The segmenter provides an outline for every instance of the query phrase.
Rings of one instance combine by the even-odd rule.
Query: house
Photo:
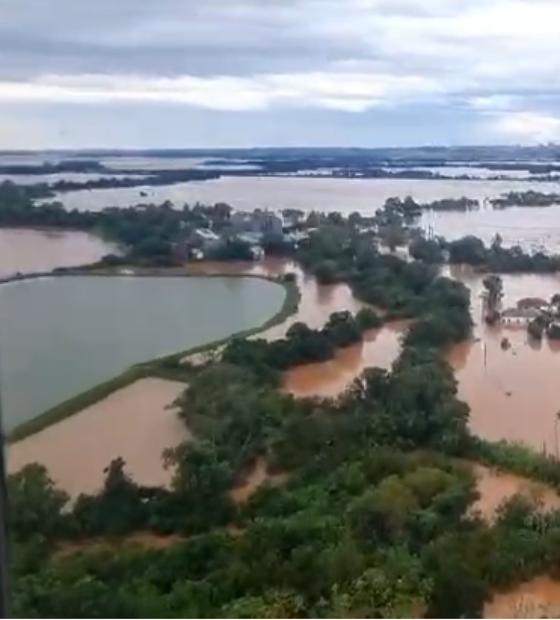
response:
[[[509,308],[500,313],[500,318],[502,323],[507,324],[520,325],[527,324],[538,317],[541,314],[539,309],[534,307],[530,308]]]
[[[539,309],[548,306],[548,302],[544,299],[536,297],[528,297],[520,299],[517,303],[517,307],[521,309],[530,309],[537,308]]]
[[[181,237],[183,238],[175,244],[174,252],[176,260],[181,261],[192,259],[201,260],[207,255],[219,248],[223,241],[217,234],[210,230],[205,228],[198,228]]]
[[[252,247],[260,245],[262,238],[262,234],[258,233],[250,232],[244,232],[246,233],[241,233],[236,236],[239,240],[243,242]]]
[[[280,235],[283,233],[284,223],[283,217],[279,214],[272,211],[257,209],[253,212],[237,211],[231,215],[230,222],[234,234],[245,233],[253,233],[262,235],[267,234],[276,234]]]
[[[253,259],[254,260],[261,260],[264,258],[265,254],[264,250],[262,247],[258,246],[253,246],[250,248]]]
[[[297,245],[301,242],[308,239],[310,235],[308,231],[294,231],[284,235],[284,241],[291,242]]]
[[[209,229],[197,228],[192,233],[189,241],[192,246],[202,250],[203,251],[213,250],[221,244],[222,240],[218,235]]]

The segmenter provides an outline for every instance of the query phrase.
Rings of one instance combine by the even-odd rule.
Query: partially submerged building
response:
[[[232,214],[230,220],[231,229],[234,234],[247,233],[251,233],[263,235],[268,234],[275,234],[282,235],[284,227],[284,220],[281,214],[267,210],[257,209],[251,212],[241,211],[237,211]]]
[[[500,318],[503,324],[511,324],[526,325],[541,315],[540,309],[535,307],[530,308],[508,308],[500,313]]]

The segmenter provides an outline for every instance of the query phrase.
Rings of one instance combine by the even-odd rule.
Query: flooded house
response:
[[[500,319],[503,324],[508,325],[526,325],[541,315],[541,310],[538,308],[525,308],[515,307],[506,309],[500,313]]]

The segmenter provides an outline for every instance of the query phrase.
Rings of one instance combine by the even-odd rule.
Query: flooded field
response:
[[[560,409],[560,393],[557,386],[560,373],[560,345],[545,340],[539,345],[529,341],[524,327],[487,327],[482,320],[482,277],[467,270],[454,269],[449,275],[463,281],[471,290],[472,312],[476,325],[473,340],[454,348],[448,356],[456,372],[459,394],[471,407],[471,426],[478,435],[491,440],[505,439],[524,442],[536,450],[556,453],[560,432],[556,425],[556,414]],[[363,342],[338,352],[334,360],[298,367],[286,373],[284,388],[296,395],[333,397],[339,394],[368,366],[389,367],[400,351],[400,338],[407,324],[397,323],[368,333]],[[296,269],[302,294],[299,312],[285,323],[272,329],[266,336],[272,338],[280,337],[294,321],[303,321],[314,327],[321,327],[331,313],[342,310],[357,311],[361,306],[345,285],[321,287],[310,277],[305,276],[291,265],[272,261],[255,266],[231,265],[230,269],[237,272],[246,270],[276,274]],[[504,307],[514,305],[522,297],[537,296],[548,299],[560,290],[560,276],[504,276]],[[510,340],[511,348],[505,352],[500,345],[504,336]],[[219,266],[206,265],[202,268],[210,272],[219,270]]]
[[[139,483],[149,485],[166,485],[169,481],[169,473],[164,469],[161,456],[164,449],[175,446],[189,437],[186,427],[179,419],[174,409],[168,408],[185,388],[185,384],[147,377],[114,393],[105,399],[87,408],[78,414],[8,447],[8,468],[12,473],[29,463],[38,462],[46,466],[52,478],[73,497],[82,492],[94,492],[100,488],[104,477],[103,470],[112,459],[121,457],[125,460],[127,472]]]
[[[0,185],[7,180],[18,185],[54,184],[60,181],[68,181],[84,183],[104,179],[116,179],[129,178],[142,179],[146,175],[132,175],[101,173],[87,173],[64,172],[41,175],[32,174],[30,175],[10,175],[0,174]]]
[[[473,470],[477,479],[477,489],[480,494],[480,499],[474,504],[474,509],[480,512],[482,516],[490,520],[492,519],[500,505],[515,495],[521,495],[537,502],[546,510],[560,510],[560,497],[554,489],[543,484],[512,474],[491,469],[477,464],[473,464]]]
[[[490,619],[497,618],[560,618],[560,582],[547,576],[539,576],[507,592],[496,594],[491,602],[485,606],[484,617]]]
[[[461,180],[352,179],[284,177],[223,177],[216,180],[178,184],[169,186],[98,189],[62,193],[57,198],[68,208],[97,211],[109,206],[123,207],[141,203],[160,203],[169,200],[179,207],[185,204],[225,202],[238,209],[252,210],[258,207],[276,209],[294,208],[304,211],[338,211],[347,215],[354,211],[372,215],[389,197],[410,195],[419,202],[429,202],[437,199],[467,197],[482,201],[513,191],[558,192],[558,185],[550,182],[530,183],[522,180],[492,181],[482,179],[469,181]],[[550,250],[560,251],[560,234],[557,227],[560,206],[550,207],[512,208],[503,211],[487,208],[467,213],[458,212],[426,213],[421,222],[422,226],[448,238],[458,238],[469,232],[489,242],[497,232],[501,233],[505,245],[520,244],[527,248],[546,247]]]
[[[60,195],[59,199],[69,208],[97,210],[106,206],[127,206],[139,202],[139,191],[147,193],[144,201],[162,202],[168,199],[176,204],[193,203],[213,204],[219,202],[226,202],[235,208],[252,210],[258,207],[275,209],[292,208],[308,211],[339,211],[345,214],[355,211],[371,213],[382,205],[387,198],[396,196],[403,197],[409,195],[421,202],[429,202],[437,199],[462,196],[482,200],[511,191],[525,191],[532,188],[542,192],[552,192],[558,189],[558,184],[544,182],[530,184],[522,180],[494,181],[484,180],[471,180],[351,179],[290,177],[256,177],[224,177],[214,180],[155,187],[119,188],[69,192]]]
[[[482,278],[455,270],[452,275],[464,281],[471,289],[472,309],[473,317],[477,323],[474,336],[478,341],[461,345],[451,352],[450,360],[456,371],[460,397],[471,406],[471,426],[477,434],[490,440],[505,439],[524,442],[535,449],[557,454],[559,439],[556,414],[560,409],[560,392],[558,388],[558,378],[560,374],[560,346],[545,339],[539,344],[529,341],[525,327],[488,327],[481,321],[482,305],[480,297],[482,290]],[[515,275],[503,277],[504,287],[504,307],[512,306],[523,297],[537,296],[549,299],[560,290],[560,276]],[[500,342],[505,336],[510,341],[511,349],[503,351]]]
[[[55,268],[87,264],[100,260],[103,256],[117,251],[115,246],[85,232],[67,231],[44,231],[9,229],[0,229],[0,278],[13,275],[18,272],[25,274],[30,272],[49,271]]]
[[[466,283],[472,290],[472,311],[477,324],[473,341],[452,349],[449,358],[457,373],[459,395],[471,406],[471,425],[474,432],[487,439],[506,439],[525,442],[534,449],[556,454],[557,442],[556,412],[560,409],[560,397],[557,387],[560,370],[560,349],[545,340],[539,347],[529,342],[524,328],[489,328],[481,320],[481,278],[468,271],[455,269],[450,274]],[[334,360],[321,364],[312,364],[291,370],[284,376],[284,389],[300,396],[337,396],[368,366],[389,367],[399,352],[401,336],[407,324],[397,323],[368,333],[362,343],[339,351]],[[323,287],[288,263],[280,261],[269,261],[259,264],[197,265],[195,269],[200,274],[222,273],[225,268],[232,273],[264,273],[275,276],[295,270],[302,292],[299,312],[263,335],[268,338],[280,338],[294,321],[303,321],[314,327],[321,327],[332,312],[343,310],[357,311],[361,306],[345,285]],[[504,281],[504,306],[514,305],[519,298],[530,296],[549,298],[560,289],[560,278],[553,276],[505,276]],[[482,476],[483,499],[480,508],[487,513],[495,509],[504,496],[519,491],[520,479],[512,475]],[[267,474],[263,469],[257,468],[248,486],[259,485]],[[503,351],[501,344],[503,336],[510,340],[511,348]],[[500,493],[492,491],[494,485],[500,488]]]
[[[303,397],[319,395],[326,397],[335,397],[344,391],[356,377],[369,367],[378,367],[389,369],[400,350],[400,338],[406,327],[406,323],[396,323],[379,330],[372,330],[366,334],[362,343],[338,351],[334,360],[321,364],[312,364],[292,369],[285,374],[284,389],[297,396]]]
[[[69,419],[9,448],[9,469],[15,471],[27,462],[38,461],[46,465],[56,481],[74,496],[83,491],[96,491],[103,479],[103,469],[112,458],[122,455],[133,478],[143,484],[168,484],[170,479],[162,464],[161,451],[189,438],[188,431],[169,406],[185,388],[184,384],[155,379],[145,379],[125,388]],[[525,441],[535,448],[551,451],[555,445],[554,411],[560,409],[556,388],[560,359],[556,350],[545,342],[541,348],[530,347],[524,329],[490,328],[478,321],[473,341],[451,351],[450,358],[457,372],[460,396],[471,405],[471,425],[476,433],[491,439],[507,438]],[[335,359],[327,363],[303,366],[285,374],[284,389],[300,396],[336,396],[367,366],[389,367],[399,352],[399,341],[407,323],[398,323],[367,333],[363,343],[338,351]],[[281,261],[268,261],[259,264],[197,265],[195,270],[202,275],[227,271],[235,274],[260,273],[277,276],[294,270],[303,294],[298,313],[264,335],[268,338],[280,338],[294,321],[304,321],[314,327],[321,327],[332,312],[348,309],[355,312],[362,306],[345,285],[322,287],[292,264]],[[501,503],[516,494],[540,500],[544,508],[560,509],[560,497],[551,489],[516,475],[473,464],[480,497],[474,508],[490,521]],[[485,608],[485,618],[557,616],[560,611],[560,584],[544,575],[508,592],[497,593]],[[504,305],[514,305],[519,298],[527,296],[549,297],[560,290],[560,277],[512,276],[504,278]],[[231,499],[242,506],[262,484],[285,484],[286,476],[269,472],[266,461],[262,457],[231,491]],[[481,316],[481,278],[466,270],[455,270],[449,273],[472,287],[472,314],[477,321]],[[176,540],[148,537],[137,542],[146,547],[173,545]],[[500,342],[505,335],[511,340],[511,349],[503,352]],[[67,554],[77,550],[71,546],[60,553]]]

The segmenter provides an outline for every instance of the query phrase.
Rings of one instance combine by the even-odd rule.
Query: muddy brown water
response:
[[[451,351],[450,359],[456,371],[459,394],[471,406],[471,425],[474,431],[485,438],[523,441],[537,450],[556,451],[556,413],[560,408],[560,389],[558,385],[560,358],[558,348],[545,341],[538,347],[528,341],[525,329],[489,328],[479,319],[473,341],[459,346]],[[331,397],[341,393],[367,366],[378,366],[388,368],[399,353],[401,336],[407,325],[400,323],[369,332],[362,343],[338,352],[334,360],[325,363],[302,366],[286,373],[283,388],[299,396],[320,396]],[[231,264],[226,267],[232,273],[263,273],[276,276],[289,271],[296,271],[302,294],[299,311],[283,324],[272,328],[263,335],[268,338],[280,338],[294,321],[303,321],[314,327],[321,327],[332,312],[347,309],[355,313],[361,306],[345,285],[323,287],[288,263],[280,261],[267,261],[256,265]],[[504,305],[514,304],[520,297],[537,296],[548,298],[560,290],[560,278],[553,276],[504,276]],[[473,315],[477,320],[481,317],[481,278],[468,271],[454,270],[452,274],[472,287]],[[224,265],[202,264],[194,268],[200,273],[212,274],[224,271]],[[503,336],[509,337],[511,348],[504,352],[500,346]]]
[[[185,388],[185,384],[154,378],[145,378],[115,392],[105,399],[85,409],[78,414],[8,447],[8,467],[10,472],[17,471],[30,462],[38,462],[46,466],[53,480],[74,497],[82,492],[93,493],[101,487],[104,477],[103,471],[112,459],[122,457],[126,463],[126,470],[137,481],[146,485],[167,485],[170,480],[170,472],[164,469],[161,457],[163,451],[189,438],[185,425],[178,417],[175,410],[169,407]]]
[[[486,618],[560,618],[560,582],[555,580],[543,574],[511,590],[497,594],[493,598],[486,606],[484,616]]]
[[[83,491],[94,491],[101,484],[103,468],[111,458],[122,455],[128,463],[128,469],[135,479],[146,484],[167,484],[170,475],[163,470],[160,456],[163,449],[188,437],[186,429],[168,406],[185,386],[156,379],[145,379],[120,391],[76,416],[10,448],[9,465],[12,471],[33,460],[40,460],[48,466],[56,480],[73,495]],[[555,414],[560,408],[560,390],[557,386],[560,367],[559,348],[545,341],[539,347],[529,342],[524,328],[488,328],[482,321],[481,278],[466,270],[454,270],[451,275],[465,282],[472,290],[473,315],[477,323],[474,340],[452,349],[449,359],[455,368],[460,395],[471,406],[471,426],[476,433],[490,439],[504,438],[523,441],[536,449],[556,450]],[[300,396],[336,396],[367,366],[389,367],[398,354],[405,324],[395,324],[368,333],[361,344],[339,351],[334,360],[321,364],[305,365],[285,374],[284,389]],[[296,271],[302,294],[299,312],[263,335],[268,338],[280,338],[294,321],[303,321],[314,327],[321,327],[332,312],[348,309],[355,313],[361,306],[345,285],[322,287],[289,264],[281,261],[268,261],[259,265],[231,264],[226,267],[232,273],[263,273],[276,276],[289,271]],[[547,613],[553,617],[560,612],[560,584],[544,575],[509,592],[497,594],[484,612],[487,618],[533,617]],[[517,493],[540,496],[545,507],[560,508],[560,498],[551,490],[514,475],[475,466],[481,497],[475,507],[489,519],[502,501]],[[519,298],[533,296],[548,298],[560,290],[560,278],[553,276],[505,276],[504,281],[504,305],[514,305]],[[247,477],[231,494],[236,501],[243,502],[265,481],[282,482],[270,478],[265,461],[259,461]],[[224,265],[203,264],[195,268],[200,273],[223,273]],[[511,348],[504,352],[500,345],[504,335],[511,341]]]
[[[472,314],[476,324],[472,341],[456,346],[449,354],[449,359],[455,370],[458,383],[459,396],[471,407],[471,428],[480,436],[492,440],[505,439],[524,442],[536,450],[556,453],[556,430],[560,441],[560,428],[556,429],[556,413],[560,410],[560,346],[545,339],[540,345],[531,342],[524,327],[488,327],[482,319],[482,277],[467,269],[454,268],[446,273],[465,283],[471,290]],[[399,352],[401,336],[406,329],[406,323],[396,323],[368,333],[363,342],[337,352],[335,359],[324,363],[301,366],[286,373],[283,387],[294,395],[332,397],[338,395],[367,367],[374,366],[389,368]],[[332,312],[343,310],[357,311],[363,304],[354,299],[347,285],[319,286],[313,278],[305,275],[292,264],[279,261],[267,261],[258,265],[232,264],[227,267],[233,273],[264,273],[276,276],[289,271],[296,271],[302,295],[299,312],[281,325],[274,327],[264,335],[270,338],[281,337],[293,322],[302,321],[313,327],[321,327]],[[513,306],[522,297],[536,296],[548,299],[560,291],[560,277],[555,275],[507,275],[503,277],[504,287],[503,307]],[[224,269],[222,265],[203,264],[196,268],[202,273],[216,273]],[[505,352],[500,344],[504,336],[510,340],[511,348]]]
[[[87,233],[75,231],[54,231],[11,229],[0,229],[0,277],[7,277],[19,272],[23,274],[27,273],[49,271],[55,268],[86,264],[98,261],[105,255],[116,251],[115,246]]]
[[[471,288],[472,314],[477,324],[475,330],[475,341],[458,346],[450,353],[450,360],[455,369],[459,388],[459,396],[468,403],[471,409],[471,427],[480,436],[493,440],[504,439],[523,442],[536,450],[544,450],[552,454],[557,454],[557,413],[560,409],[560,346],[546,339],[537,345],[529,339],[525,327],[487,327],[482,320],[482,279],[464,270],[455,270],[450,274],[465,282]],[[553,294],[560,292],[560,277],[553,275],[516,275],[503,277],[504,287],[503,307],[513,306],[523,297],[538,296],[549,300]],[[505,351],[501,349],[501,341],[505,336],[510,341],[511,347]]]

